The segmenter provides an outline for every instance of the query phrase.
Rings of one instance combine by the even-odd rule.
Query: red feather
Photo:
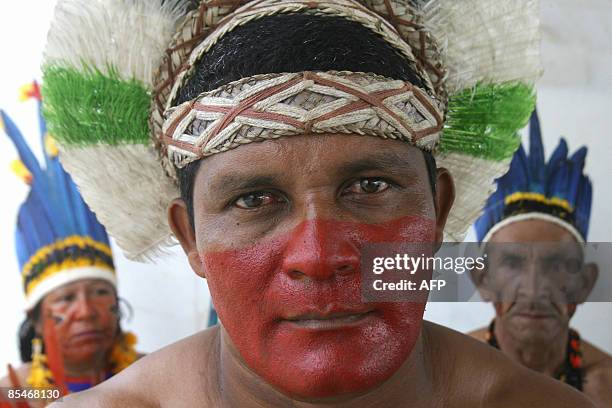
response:
[[[10,382],[11,382],[12,388],[21,389],[21,386],[18,375],[11,364],[8,364],[7,366],[9,378]],[[31,408],[30,404],[26,401],[18,401],[20,402],[16,402],[16,408]],[[12,403],[11,405],[9,401],[9,407],[12,407]]]
[[[51,372],[52,372],[55,384],[59,388],[61,395],[67,395],[67,391],[65,371],[62,357],[59,345],[54,331],[55,322],[53,318],[50,317],[45,320],[43,331],[43,338],[48,365]]]

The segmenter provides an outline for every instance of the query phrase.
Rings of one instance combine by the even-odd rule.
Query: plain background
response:
[[[610,123],[612,112],[612,30],[612,3],[607,0],[542,0],[543,43],[542,50],[545,73],[538,86],[538,103],[547,156],[551,153],[561,135],[565,136],[572,152],[584,144],[590,148],[586,168],[594,184],[594,200],[589,241],[612,241],[612,127]],[[124,326],[138,335],[140,351],[150,352],[204,328],[208,319],[209,296],[205,281],[195,277],[179,249],[175,247],[174,254],[156,265],[139,264],[127,261],[116,251],[120,295],[129,301],[134,311],[132,320],[124,322]],[[40,64],[47,30],[55,1],[36,0],[27,2],[4,2],[0,7],[0,107],[7,111],[30,140],[36,150],[39,146],[34,102],[17,102],[19,87],[35,78],[40,79]],[[0,363],[18,363],[16,336],[18,325],[24,319],[21,283],[14,248],[13,235],[17,209],[27,193],[27,187],[10,172],[9,167],[16,154],[12,145],[5,136],[0,135],[0,182],[3,190],[0,205]],[[493,315],[491,305],[482,303],[429,303],[425,317],[463,332],[487,325]],[[612,353],[612,326],[610,322],[612,303],[593,303],[580,306],[572,324],[585,338]],[[605,266],[600,266],[600,274],[611,274]]]

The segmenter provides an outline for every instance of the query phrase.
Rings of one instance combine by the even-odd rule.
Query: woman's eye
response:
[[[97,289],[93,292],[98,296],[106,296],[112,293],[111,292],[109,289],[103,288],[99,288],[101,289]]]
[[[235,205],[240,208],[245,209],[254,209],[282,201],[279,197],[271,193],[263,192],[258,193],[252,193],[244,195],[240,197],[235,201]]]
[[[381,179],[371,178],[365,178],[355,182],[346,189],[344,193],[359,194],[373,194],[382,192],[386,190],[390,187],[390,184],[385,181]]]
[[[58,303],[68,303],[74,301],[75,297],[75,295],[71,294],[67,294],[69,295],[64,295],[57,298],[55,302]]]

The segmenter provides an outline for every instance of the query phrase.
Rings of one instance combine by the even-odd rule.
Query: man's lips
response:
[[[523,318],[530,319],[547,319],[555,317],[552,314],[543,312],[520,312],[516,314],[516,315]]]
[[[312,311],[296,315],[283,319],[283,321],[301,328],[315,330],[329,330],[353,327],[366,323],[376,317],[376,312],[371,309],[364,309],[360,310],[355,310],[333,311],[325,313]]]

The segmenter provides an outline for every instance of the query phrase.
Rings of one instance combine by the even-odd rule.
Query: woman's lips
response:
[[[357,312],[351,312],[347,311],[343,312],[335,312],[324,314],[323,313],[311,312],[286,319],[283,321],[300,328],[314,330],[333,330],[358,326],[366,323],[375,318],[376,313],[372,310],[367,311]]]
[[[71,336],[71,340],[80,342],[87,341],[97,341],[103,338],[105,334],[101,331],[97,330],[89,330],[91,331],[86,331],[80,332]]]

